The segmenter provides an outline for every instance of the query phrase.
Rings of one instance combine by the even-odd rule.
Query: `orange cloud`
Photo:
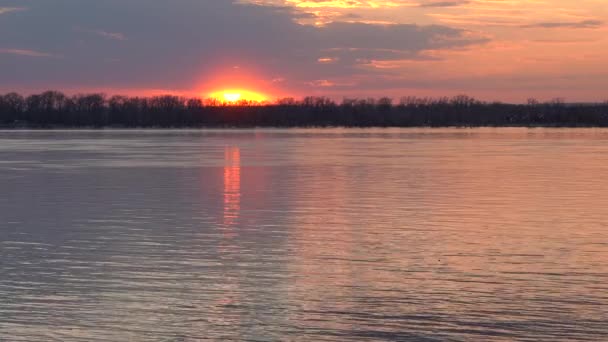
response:
[[[347,0],[287,0],[285,3],[295,5],[296,7],[309,8],[374,8],[393,7],[397,7],[402,6],[406,4],[412,4],[408,1],[379,1]]]

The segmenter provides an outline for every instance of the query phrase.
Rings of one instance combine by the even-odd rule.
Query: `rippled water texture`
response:
[[[296,341],[545,341],[608,341],[608,130],[524,129],[379,130],[149,131],[0,132],[0,341],[197,341],[201,340]]]

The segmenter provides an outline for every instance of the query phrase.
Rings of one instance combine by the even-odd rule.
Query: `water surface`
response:
[[[143,131],[0,131],[0,341],[192,341],[215,340],[280,341],[608,341],[608,130],[496,129],[339,129],[331,130]]]

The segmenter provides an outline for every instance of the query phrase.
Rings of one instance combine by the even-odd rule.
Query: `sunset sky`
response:
[[[24,93],[52,89],[74,92],[96,91],[145,95],[168,92],[189,95],[203,95],[227,89],[240,89],[263,94],[270,98],[287,96],[326,95],[340,100],[343,96],[438,96],[464,93],[486,100],[522,102],[530,96],[544,100],[559,96],[571,101],[602,101],[608,99],[608,2],[604,0],[435,0],[102,0],[0,0],[0,92],[19,91]]]

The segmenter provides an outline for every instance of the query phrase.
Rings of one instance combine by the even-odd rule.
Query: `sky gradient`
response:
[[[378,0],[106,0],[0,0],[0,92],[17,91],[27,93],[56,88],[68,92],[102,92],[146,95],[169,92],[187,95],[204,95],[225,89],[242,89],[265,94],[270,98],[286,96],[325,95],[338,99],[344,96],[439,96],[465,93],[486,100],[524,102],[529,96],[544,100],[559,96],[571,101],[602,101],[608,99],[608,3],[604,0],[472,0],[468,1]]]

